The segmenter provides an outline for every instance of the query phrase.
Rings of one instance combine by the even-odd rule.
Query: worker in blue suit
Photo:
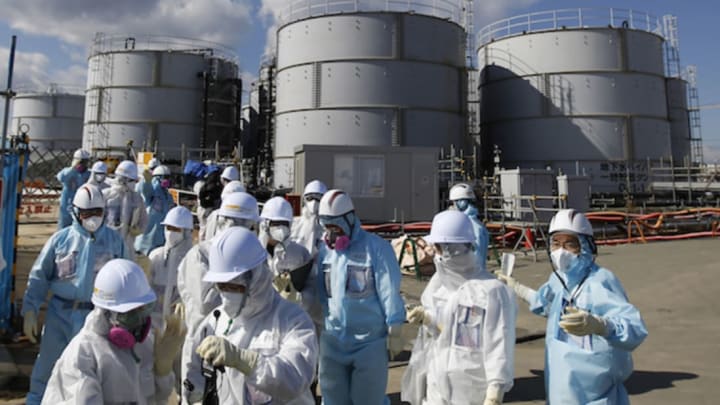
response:
[[[56,178],[62,185],[62,190],[60,198],[60,202],[58,224],[58,230],[62,229],[73,224],[71,210],[73,199],[78,188],[88,181],[90,174],[88,167],[90,159],[90,154],[83,149],[79,149],[74,152],[71,166],[63,169],[57,173]]]
[[[72,338],[80,331],[88,314],[93,308],[91,301],[95,276],[100,268],[108,261],[117,258],[124,258],[128,255],[122,237],[115,231],[104,225],[104,210],[105,204],[101,191],[95,185],[85,184],[77,192],[73,200],[73,224],[54,233],[46,243],[31,269],[21,311],[24,318],[24,333],[34,344],[39,331],[37,317],[41,306],[46,300],[49,291],[53,293],[48,305],[39,353],[31,374],[30,389],[27,398],[27,404],[35,405],[40,403],[54,364]]]
[[[139,191],[146,206],[147,217],[147,225],[144,232],[136,237],[134,244],[135,251],[143,254],[147,256],[149,252],[165,243],[164,227],[161,223],[173,205],[173,201],[168,189],[171,184],[170,175],[170,171],[166,165],[159,165],[153,171],[150,187],[139,187]]]
[[[475,253],[478,259],[478,263],[484,272],[486,269],[486,263],[489,241],[489,232],[479,217],[479,212],[476,204],[477,200],[475,193],[470,185],[464,183],[460,183],[453,186],[450,190],[449,199],[455,208],[468,216],[472,223],[474,233],[476,237],[475,243],[476,247]]]
[[[344,191],[335,189],[325,193],[319,204],[319,222],[325,229],[325,245],[321,247],[317,259],[317,284],[319,301],[323,308],[324,326],[320,338],[320,358],[319,377],[324,405],[346,404],[390,404],[385,394],[387,382],[388,348],[392,357],[404,349],[401,327],[406,317],[403,299],[400,295],[400,270],[393,250],[388,242],[361,229],[360,220],[355,214],[351,199]]]
[[[630,303],[620,282],[610,271],[597,265],[594,261],[596,250],[591,225],[583,213],[571,209],[559,210],[551,221],[549,230],[551,247],[550,254],[554,275],[536,291],[519,283],[511,277],[500,275],[517,294],[529,304],[530,310],[539,315],[547,317],[545,367],[545,386],[548,404],[603,404],[624,405],[629,404],[628,394],[623,384],[633,371],[631,351],[643,342],[648,332],[637,308]]]

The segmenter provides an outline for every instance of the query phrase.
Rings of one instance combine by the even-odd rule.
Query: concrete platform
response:
[[[626,383],[633,404],[716,404],[720,395],[720,352],[717,337],[720,333],[720,307],[717,302],[720,296],[720,238],[601,247],[598,262],[613,271],[621,280],[631,301],[640,309],[649,330],[649,338],[634,352],[635,372]],[[514,389],[506,396],[506,403],[523,404],[544,403],[543,371],[544,338],[532,339],[545,330],[545,320],[530,313],[525,305],[520,305],[517,327],[518,338],[530,340],[516,345],[516,377]],[[0,370],[10,370],[20,375],[10,379],[0,392],[0,404],[22,404],[35,348],[25,341],[0,346]],[[56,227],[49,224],[24,224],[20,228],[21,233],[18,262],[17,297],[22,297],[29,269],[43,243]],[[538,287],[550,275],[550,266],[544,254],[540,254],[538,262],[534,264],[532,256],[518,256],[514,273],[519,280],[531,287]],[[400,383],[406,361],[395,361],[390,364],[388,391],[393,404],[399,404]],[[405,275],[402,286],[403,294],[408,304],[416,304],[426,283]],[[416,336],[413,328],[406,328],[405,333],[408,338]],[[404,353],[397,360],[405,360],[408,353]]]

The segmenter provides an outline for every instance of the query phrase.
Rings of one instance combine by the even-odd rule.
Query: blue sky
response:
[[[208,40],[225,44],[237,51],[244,79],[251,80],[257,75],[260,59],[273,32],[274,16],[290,0],[5,0],[0,0],[0,86],[5,87],[7,57],[11,34],[18,35],[15,85],[28,84],[41,88],[51,82],[84,86],[87,67],[87,50],[96,31],[109,33],[171,35]],[[720,16],[720,2],[713,0],[680,1],[676,0],[475,0],[475,30],[501,18],[543,10],[584,7],[608,8],[613,7],[646,11],[659,17],[665,14],[678,15],[681,62],[683,66],[690,64],[697,65],[700,101],[703,105],[720,104],[720,52],[712,36]],[[702,110],[703,133],[706,161],[720,161],[720,109]]]

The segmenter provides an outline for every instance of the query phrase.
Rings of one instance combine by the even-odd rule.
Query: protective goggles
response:
[[[312,201],[314,200],[319,202],[321,200],[322,196],[322,194],[316,193],[309,193],[304,196],[305,201],[308,202]]]
[[[81,209],[76,207],[77,216],[82,219],[98,216],[102,216],[105,209],[101,208]]]
[[[148,316],[150,316],[155,305],[155,302],[146,304],[124,313],[113,313],[112,322],[128,329],[137,328],[145,323]]]
[[[438,243],[434,245],[434,247],[437,253],[446,256],[453,257],[467,254],[473,251],[473,245],[470,243]]]

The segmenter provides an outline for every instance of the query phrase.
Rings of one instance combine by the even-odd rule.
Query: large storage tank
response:
[[[671,132],[672,156],[676,165],[684,165],[684,161],[690,162],[691,156],[690,137],[691,139],[688,105],[687,88],[687,82],[679,78],[668,78],[666,83],[667,91],[668,112]]]
[[[669,158],[672,151],[663,59],[663,39],[660,22],[649,14],[625,10],[595,10],[582,9],[534,13],[497,22],[482,29],[479,35],[478,59],[483,69],[481,76],[481,132],[486,151],[491,149],[491,145],[498,145],[502,151],[502,163],[504,167],[545,168],[561,169],[565,173],[591,176],[593,192],[637,192],[646,189],[648,162]]]
[[[215,142],[220,141],[222,150],[230,149],[239,139],[239,130],[241,118],[240,103],[241,84],[238,75],[237,59],[232,52],[217,44],[181,38],[108,36],[99,34],[95,39],[88,62],[88,75],[83,140],[83,146],[98,153],[104,152],[115,153],[124,151],[128,142],[132,140],[136,149],[158,147],[158,153],[166,158],[178,158],[182,146],[189,148],[214,148]]]
[[[465,32],[461,24],[458,3],[446,0],[417,0],[398,2],[304,0],[291,2],[283,14],[277,36],[277,85],[274,183],[276,187],[293,185],[293,158],[296,147],[305,144],[378,146],[461,146],[466,124]]]
[[[45,91],[19,90],[18,94],[12,100],[12,116],[11,127],[13,133],[27,132],[30,139],[30,146],[41,153],[48,150],[73,150],[79,148],[82,142],[83,120],[85,97],[81,88],[51,84]]]

